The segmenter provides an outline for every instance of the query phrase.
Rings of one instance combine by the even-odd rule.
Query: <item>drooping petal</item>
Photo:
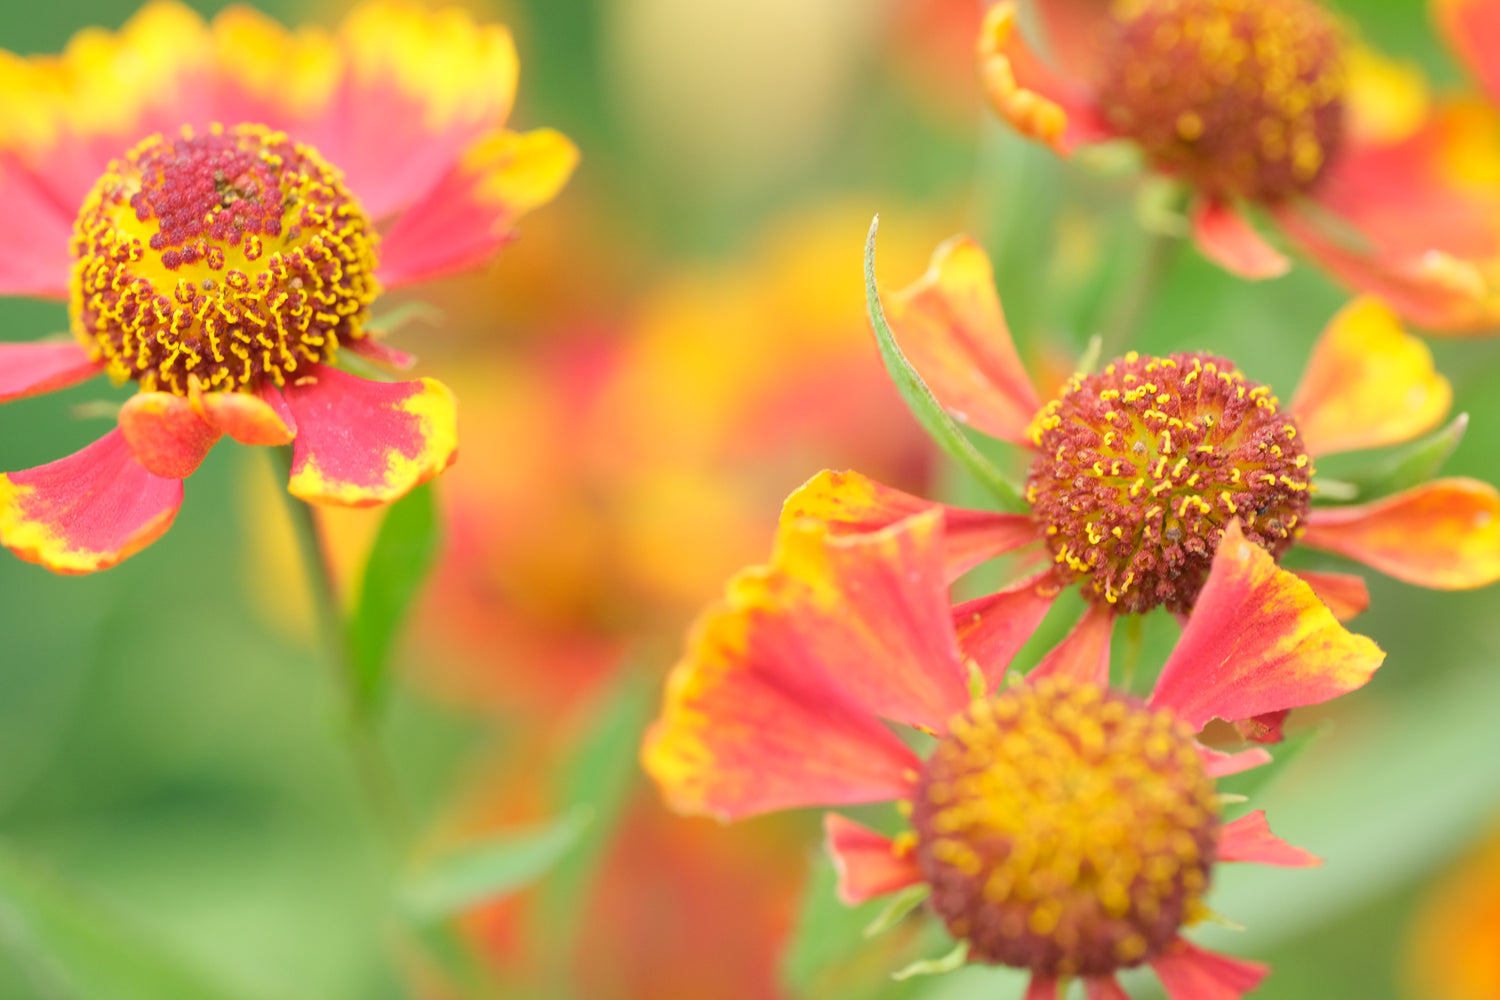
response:
[[[191,476],[221,436],[219,431],[194,409],[186,397],[163,392],[139,392],[123,405],[119,414],[119,428],[136,460],[147,471],[157,477],[180,480]]]
[[[1120,985],[1117,979],[1112,975],[1087,977],[1085,981],[1085,994],[1086,1000],[1130,1000],[1129,996]]]
[[[1232,754],[1222,752],[1199,744],[1198,751],[1207,775],[1216,779],[1236,774],[1262,766],[1271,762],[1272,758],[1269,752],[1262,748],[1258,747]]]
[[[1500,43],[1500,4],[1493,0],[1433,0],[1431,7],[1444,38],[1452,49],[1462,58],[1468,70],[1484,88],[1492,102],[1500,104],[1500,66],[1496,65],[1494,54]]]
[[[431,378],[397,383],[374,382],[319,365],[312,375],[286,387],[282,392],[297,426],[289,491],[295,496],[311,502],[360,507],[392,502],[445,470],[455,460],[457,451],[456,402],[451,391]]]
[[[1029,982],[1023,1000],[1058,1000],[1059,981],[1052,977],[1046,977],[1039,974],[1033,974]]]
[[[30,343],[0,343],[0,403],[59,390],[89,379],[102,372],[102,366],[90,360],[84,350],[75,341]]]
[[[825,818],[825,845],[834,865],[837,875],[837,895],[842,902],[850,906],[923,882],[923,875],[909,848],[902,851],[896,841],[836,813],[826,813]]]
[[[1207,951],[1180,939],[1150,963],[1162,983],[1169,1000],[1238,1000],[1259,985],[1271,971],[1265,965]]]
[[[1256,810],[1221,827],[1217,858],[1220,862],[1249,862],[1281,867],[1314,867],[1322,864],[1322,860],[1303,849],[1289,844],[1271,832],[1263,810]]]
[[[1344,307],[1330,322],[1318,340],[1289,408],[1297,422],[1304,448],[1313,456],[1383,446],[1410,440],[1441,424],[1452,403],[1451,384],[1435,370],[1431,351],[1423,341],[1405,332],[1395,314],[1373,297],[1363,297]]]
[[[928,271],[911,286],[884,299],[886,318],[903,352],[938,400],[955,420],[996,438],[1017,443],[1025,443],[1027,428],[1041,405],[1037,392],[1018,355],[1002,311],[988,257],[975,240],[957,236],[940,245],[934,253]]]
[[[1061,642],[1044,656],[1040,663],[1028,674],[1028,678],[1038,680],[1048,677],[1063,677],[1103,687],[1109,685],[1110,643],[1115,616],[1112,607],[1103,603],[1091,603],[1075,626]]]
[[[1049,570],[990,595],[960,604],[953,609],[953,619],[961,653],[965,663],[975,664],[986,683],[986,690],[993,690],[1001,683],[1012,660],[1033,634],[1062,589]]]
[[[1290,269],[1291,261],[1267,242],[1234,205],[1216,199],[1203,198],[1196,203],[1191,214],[1191,225],[1194,242],[1204,256],[1236,276],[1250,280],[1263,280],[1282,276]]]
[[[824,471],[819,473],[788,497],[783,506],[780,522],[784,525],[806,517],[826,522],[835,534],[857,534],[880,530],[913,515],[932,510],[942,510],[945,519],[944,542],[947,578],[952,581],[982,562],[1039,539],[1039,526],[1028,516],[964,509],[934,503],[879,483],[856,472]]]
[[[1062,155],[1068,155],[1077,145],[1105,140],[1114,136],[1087,84],[1061,77],[1047,68],[1018,33],[1016,4],[1003,1],[990,8],[982,24],[978,50],[979,72],[985,92],[996,113],[1023,135],[1046,144]]]
[[[1309,585],[1317,596],[1340,622],[1346,622],[1364,612],[1368,607],[1370,600],[1367,584],[1363,577],[1353,574],[1304,570],[1300,569],[1293,572]]]
[[[182,500],[182,482],[150,476],[135,460],[121,433],[116,429],[72,456],[37,468],[0,475],[0,542],[22,558],[63,574],[86,574],[109,568],[151,544],[170,527]]]
[[[397,371],[406,371],[415,366],[417,359],[414,355],[391,346],[372,336],[365,336],[348,342],[341,346],[348,350],[387,368]]]
[[[295,438],[295,424],[289,421],[290,414],[281,412],[275,404],[264,396],[241,392],[218,392],[203,395],[199,401],[206,419],[221,433],[240,443],[253,446],[281,446],[289,443]],[[272,388],[269,393],[279,399]]]
[[[1487,483],[1465,478],[1439,479],[1365,505],[1312,509],[1300,543],[1351,558],[1407,583],[1437,589],[1455,590],[1481,587],[1500,580],[1500,492]]]
[[[431,191],[398,218],[382,244],[378,277],[386,287],[393,288],[482,266],[513,235],[511,227],[519,217],[553,199],[571,175],[580,157],[574,144],[558,132],[546,128],[522,134],[500,129],[476,141],[465,151],[461,160]]]
[[[1237,521],[1231,523],[1219,545],[1208,578],[1182,636],[1163,669],[1149,703],[1171,709],[1197,730],[1214,717],[1235,721],[1286,708],[1318,703],[1363,686],[1385,657],[1370,639],[1347,632],[1304,582],[1278,566],[1262,549],[1245,539]]]

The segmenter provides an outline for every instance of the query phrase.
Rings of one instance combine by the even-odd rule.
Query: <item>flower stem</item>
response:
[[[346,738],[362,793],[391,847],[400,848],[407,842],[411,822],[380,736],[377,716],[359,699],[359,680],[344,618],[340,608],[335,574],[313,506],[286,492],[287,507],[312,596],[317,625],[346,704]],[[273,449],[283,482],[289,477],[292,463],[291,446]]]

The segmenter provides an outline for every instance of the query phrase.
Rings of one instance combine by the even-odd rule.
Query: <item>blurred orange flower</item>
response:
[[[1500,833],[1492,833],[1488,840],[1439,882],[1420,908],[1412,933],[1409,965],[1411,994],[1419,1000],[1500,1000]]]

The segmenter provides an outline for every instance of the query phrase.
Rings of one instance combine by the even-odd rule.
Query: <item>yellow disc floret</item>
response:
[[[367,308],[377,293],[374,228],[336,170],[311,149],[261,125],[242,125],[172,138],[152,136],[112,163],[87,196],[74,229],[71,317],[74,334],[117,380],[136,379],[144,390],[187,394],[191,383],[209,391],[254,388],[265,378],[280,387],[314,364],[331,360],[339,345],[362,337]]]
[[[1173,942],[1182,923],[1201,917],[1221,821],[1213,781],[1206,775],[1189,728],[1169,712],[1150,710],[1133,698],[1088,684],[1058,678],[1019,685],[972,706],[955,719],[924,767],[914,796],[912,818],[917,834],[917,859],[933,891],[930,903],[955,936],[968,941],[970,959],[1028,969],[1042,976],[1102,975],[1149,960]]]

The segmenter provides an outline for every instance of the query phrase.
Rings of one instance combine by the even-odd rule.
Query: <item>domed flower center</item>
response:
[[[1212,195],[1270,200],[1304,190],[1315,182],[1341,142],[1345,81],[1339,31],[1332,18],[1311,0],[1116,0],[1118,33],[1100,83],[1104,114],[1116,129],[1137,141],[1159,168],[1179,175]]]
[[[71,313],[74,333],[117,380],[136,379],[144,390],[186,394],[192,381],[206,390],[230,390],[258,384],[265,377],[282,386],[313,364],[331,360],[340,343],[360,338],[367,307],[376,295],[374,229],[336,171],[312,149],[257,124],[173,137],[152,136],[111,164],[85,200],[74,229]]]
[[[1226,360],[1202,354],[1178,354],[1163,358],[1142,358],[1133,352],[1095,375],[1075,376],[1059,398],[1048,404],[1031,427],[1038,453],[1028,474],[1027,495],[1058,565],[1087,580],[1085,595],[1134,614],[1162,606],[1174,611],[1189,611],[1202,587],[1224,528],[1238,518],[1250,539],[1277,557],[1291,544],[1310,504],[1311,461],[1299,445],[1297,428],[1265,386],[1248,381]]]
[[[913,809],[918,861],[932,888],[931,904],[955,936],[968,941],[970,959],[1028,969],[1045,976],[1101,975],[1148,960],[1170,945],[1183,922],[1198,918],[1215,855],[1220,816],[1213,781],[1205,774],[1188,727],[1168,712],[1153,712],[1133,698],[1079,682],[1051,679],[1008,689],[992,699],[973,703],[935,748],[919,779]]]

